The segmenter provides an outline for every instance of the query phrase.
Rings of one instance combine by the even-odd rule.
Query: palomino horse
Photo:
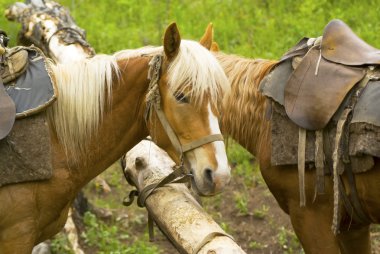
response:
[[[281,207],[290,217],[294,230],[306,253],[326,254],[347,253],[371,253],[369,224],[356,222],[352,220],[351,216],[345,209],[341,209],[341,229],[339,234],[335,235],[331,228],[334,208],[333,185],[333,180],[331,176],[325,176],[325,194],[315,196],[316,177],[315,170],[307,170],[305,177],[306,207],[300,207],[300,198],[298,184],[298,176],[297,165],[291,166],[271,166],[271,126],[267,116],[267,99],[259,92],[259,84],[274,67],[278,61],[259,59],[249,59],[234,55],[230,55],[219,52],[215,52],[216,57],[223,67],[231,83],[231,92],[225,102],[221,119],[222,133],[230,136],[256,157],[259,163],[261,173],[267,185]],[[375,158],[375,167],[364,173],[355,175],[358,195],[364,211],[371,220],[371,223],[380,223],[380,203],[379,199],[380,189],[379,181],[380,177],[380,158]],[[208,45],[212,44],[212,26],[210,25],[201,41]],[[344,172],[343,177],[344,183],[347,187],[348,181],[347,176]]]
[[[103,171],[130,149],[149,134],[178,163],[183,159],[185,164],[191,169],[193,188],[202,195],[212,195],[221,191],[230,178],[230,172],[223,142],[215,138],[198,143],[202,138],[220,136],[218,121],[217,100],[229,89],[228,81],[221,67],[213,56],[207,49],[196,42],[181,40],[177,25],[171,24],[165,32],[163,47],[121,51],[112,56],[100,55],[90,59],[64,65],[51,65],[58,86],[59,98],[48,111],[49,127],[51,131],[52,161],[54,169],[53,176],[50,180],[9,185],[0,188],[0,253],[30,253],[34,245],[53,236],[62,228],[66,220],[68,210],[78,191],[93,178]],[[172,130],[171,136],[175,135],[182,148],[195,143],[199,144],[186,152],[183,156],[178,153],[178,147],[173,145],[166,134],[168,128]],[[158,121],[159,115],[164,116],[168,120],[163,124]],[[147,77],[150,72],[151,82]]]

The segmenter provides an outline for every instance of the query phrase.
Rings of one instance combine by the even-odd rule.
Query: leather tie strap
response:
[[[299,187],[300,203],[300,207],[305,207],[306,203],[305,184],[305,162],[306,142],[306,134],[307,134],[305,129],[301,127],[299,127],[299,133],[298,154],[298,169]]]
[[[159,105],[158,104],[154,104],[154,108],[161,123],[166,133],[177,152],[179,154],[181,158],[183,153],[181,144],[178,138],[167,119],[163,111]]]

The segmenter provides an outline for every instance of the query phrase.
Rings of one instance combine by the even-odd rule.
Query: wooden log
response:
[[[151,216],[159,227],[178,250],[182,253],[199,253],[218,254],[233,253],[237,254],[241,253],[245,253],[223,230],[202,208],[192,195],[186,185],[178,184],[169,184],[154,191],[147,199],[145,205]],[[148,185],[158,182],[172,171],[172,168],[175,164],[165,152],[156,146],[153,142],[147,141],[142,141],[127,153],[125,160],[125,172],[139,191]]]

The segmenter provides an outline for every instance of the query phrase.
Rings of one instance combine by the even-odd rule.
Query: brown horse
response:
[[[221,119],[222,133],[230,136],[244,147],[257,158],[263,178],[282,209],[289,215],[295,232],[301,243],[306,253],[326,254],[331,253],[371,253],[371,248],[369,228],[370,224],[354,222],[351,216],[344,208],[340,209],[342,218],[340,233],[335,235],[331,229],[334,209],[333,199],[333,180],[331,176],[325,176],[325,194],[315,196],[316,177],[315,169],[307,170],[305,175],[306,207],[300,207],[297,165],[289,166],[271,166],[271,125],[266,116],[267,108],[267,100],[259,91],[259,85],[262,79],[271,72],[277,61],[260,59],[249,59],[234,55],[230,55],[219,52],[214,53],[223,67],[231,83],[231,92],[225,102]],[[379,183],[380,177],[380,158],[375,158],[375,167],[365,173],[355,175],[357,190],[364,211],[373,223],[380,223],[380,187]],[[212,45],[212,26],[209,26],[202,40],[205,44]],[[345,173],[343,177],[344,185],[348,186],[348,180]]]
[[[150,115],[148,119],[144,117],[147,107],[146,103],[152,94],[158,95],[159,103],[154,106],[159,107],[180,143],[184,146],[205,136],[220,134],[218,122],[218,99],[229,89],[228,81],[221,67],[215,58],[207,49],[197,42],[181,40],[176,24],[171,24],[165,32],[163,47],[123,51],[111,56],[101,55],[74,63],[58,65],[50,65],[57,83],[59,94],[58,100],[47,112],[51,135],[53,176],[50,180],[9,185],[0,188],[0,253],[31,253],[33,246],[59,232],[66,220],[68,210],[78,191],[93,178],[103,171],[130,149],[149,134],[176,162],[180,162],[180,156],[168,137],[158,118],[159,111],[150,110]],[[217,140],[196,147],[186,152],[183,159],[192,171],[194,190],[204,195],[212,195],[220,192],[225,184],[229,182],[230,173],[223,141]],[[149,71],[154,59],[162,59],[162,66],[153,63],[153,74]],[[148,72],[152,80],[157,79],[154,85],[148,78]],[[154,86],[159,90],[148,90]],[[155,71],[160,77],[154,75]]]

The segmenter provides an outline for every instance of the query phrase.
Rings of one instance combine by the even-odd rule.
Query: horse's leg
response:
[[[0,247],[0,253],[3,254],[13,253],[24,254],[31,254],[35,243],[35,233],[33,233],[33,230],[28,230],[34,227],[24,222],[20,222],[8,228],[1,230]]]
[[[343,231],[339,234],[337,236],[339,243],[341,247],[341,253],[344,254],[354,254],[358,253],[363,254],[370,254],[371,252],[371,246],[369,226],[364,226],[364,227],[357,229],[352,229],[348,231]]]
[[[289,214],[293,228],[306,254],[336,254],[340,253],[338,241],[331,229],[333,215],[332,180],[325,176],[325,190],[326,194],[322,195],[318,195],[314,201],[315,185],[315,171],[307,170],[305,174],[306,207],[300,207],[297,167],[291,166],[271,166],[270,159],[270,152],[264,153],[262,149],[260,165],[262,175],[272,193],[283,210]]]
[[[322,253],[327,254],[336,254],[340,253],[339,249],[339,245],[337,240],[331,229],[331,213],[330,208],[319,204],[319,206],[307,207],[300,207],[298,201],[296,203],[289,205],[289,213],[294,230],[302,245],[306,254],[318,254]]]

